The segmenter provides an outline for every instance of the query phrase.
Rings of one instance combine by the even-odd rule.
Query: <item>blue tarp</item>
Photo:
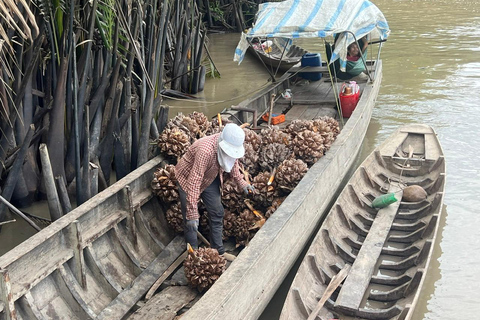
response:
[[[358,40],[369,33],[370,39],[387,39],[390,30],[387,22],[381,11],[371,2],[367,0],[287,0],[280,2],[267,2],[260,5],[253,28],[248,29],[247,33],[242,33],[240,41],[235,51],[234,61],[241,62],[249,45],[247,38],[267,38],[274,37],[291,39],[300,38],[323,38],[337,34],[340,34],[335,44],[330,63],[341,58],[341,68],[345,68],[347,51],[347,46],[354,41],[353,33]]]

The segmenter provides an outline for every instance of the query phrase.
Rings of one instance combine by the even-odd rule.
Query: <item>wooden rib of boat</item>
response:
[[[441,147],[433,129],[428,126],[414,124],[400,128],[384,142],[360,165],[339,196],[322,225],[303,260],[288,293],[280,319],[411,319],[430,263],[442,211],[445,183],[445,161]],[[419,185],[428,193],[426,199],[414,202],[407,202],[403,194],[404,186]],[[395,192],[396,202],[378,210],[372,207],[372,200],[388,192]]]
[[[293,45],[285,52],[284,48],[279,47],[274,42],[267,48],[262,48],[261,43],[255,43],[247,48],[255,57],[259,59],[274,71],[278,70],[283,73],[301,61],[302,56],[308,51],[296,45]]]
[[[371,66],[376,72],[375,81],[361,84],[361,97],[353,114],[344,124],[341,132],[325,156],[312,166],[297,187],[270,218],[215,284],[202,296],[175,277],[182,275],[183,267],[165,282],[166,287],[145,304],[144,296],[158,278],[186,252],[183,236],[174,234],[167,225],[161,203],[152,193],[150,186],[154,171],[164,159],[156,157],[10,251],[0,257],[0,315],[8,319],[145,319],[161,316],[165,319],[172,319],[186,304],[190,311],[183,313],[183,319],[245,319],[258,317],[270,300],[297,258],[325,212],[343,178],[355,160],[369,123],[380,85],[382,64],[378,61]],[[291,85],[289,73],[238,107],[255,109],[259,114],[269,109],[272,93],[279,97],[288,87],[292,90],[293,100],[277,99],[273,109],[275,113],[285,110],[287,123],[295,119],[312,119],[318,116],[336,116],[335,95],[331,83],[326,78],[300,86]],[[252,113],[240,112],[235,117],[252,124]],[[166,284],[183,284],[175,287]]]

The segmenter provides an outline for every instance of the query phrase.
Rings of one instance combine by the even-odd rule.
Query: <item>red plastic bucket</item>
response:
[[[357,89],[355,93],[347,94],[344,93],[345,89],[345,84],[342,84],[342,89],[339,95],[341,108],[342,113],[343,117],[347,118],[350,117],[354,110],[359,100],[360,92],[360,91],[357,84]]]

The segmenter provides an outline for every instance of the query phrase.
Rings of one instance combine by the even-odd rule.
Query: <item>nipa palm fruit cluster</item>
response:
[[[311,166],[326,153],[340,131],[338,121],[327,116],[312,120],[294,120],[282,130],[276,126],[270,126],[258,132],[245,128],[245,155],[240,160],[240,167],[247,181],[255,187],[253,194],[245,195],[228,174],[223,175],[222,202],[225,208],[223,239],[233,238],[238,246],[248,245],[249,241],[268,218],[272,216],[288,194],[295,188]],[[170,120],[156,143],[164,155],[173,157],[174,161],[180,158],[194,141],[204,136],[219,133],[222,129],[218,116],[211,121],[201,113],[195,112],[185,116],[181,114]],[[180,232],[183,228],[182,219],[173,165],[169,165],[156,170],[152,183],[152,187],[168,209],[165,217],[173,230]],[[200,202],[200,231],[208,237],[209,227],[208,214]],[[231,122],[222,116],[221,125]]]
[[[210,288],[225,270],[226,266],[226,259],[218,254],[217,250],[209,248],[201,247],[196,250],[190,250],[188,255],[184,262],[184,270],[187,279],[192,286],[202,292]]]

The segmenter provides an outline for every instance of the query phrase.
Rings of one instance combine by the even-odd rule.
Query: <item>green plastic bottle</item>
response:
[[[389,193],[376,197],[372,202],[372,207],[375,208],[380,208],[378,209],[384,208],[393,203],[397,201],[397,200],[394,193]]]

